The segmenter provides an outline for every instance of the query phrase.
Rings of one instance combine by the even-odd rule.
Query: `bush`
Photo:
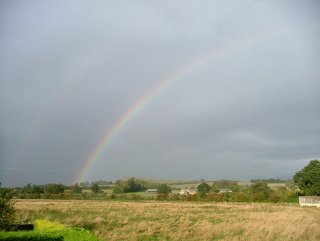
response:
[[[93,184],[91,188],[90,188],[93,193],[98,193],[102,192],[102,191],[99,185],[95,183],[96,184]]]
[[[266,200],[266,198],[263,192],[255,192],[257,193],[253,193],[252,196],[252,201],[255,202],[262,202]]]
[[[251,195],[247,192],[239,192],[237,196],[237,201],[240,202],[250,202],[251,200]]]
[[[157,193],[160,194],[169,194],[171,192],[171,188],[167,185],[165,184],[161,184],[158,188]]]
[[[159,200],[167,200],[169,196],[167,195],[169,194],[160,193],[162,194],[157,194],[157,195],[156,199]]]
[[[197,191],[200,193],[203,193],[204,194],[209,192],[211,188],[210,185],[204,182],[203,182],[197,187]]]
[[[221,202],[225,201],[225,196],[226,195],[222,194],[209,193],[207,196],[207,200],[210,201]]]
[[[40,219],[35,221],[35,229],[39,231],[60,231],[65,229],[65,226],[61,224],[49,221],[49,220],[44,219]]]
[[[171,200],[176,201],[182,200],[182,196],[181,198],[180,194],[176,193],[172,194],[169,196],[170,201]]]
[[[267,200],[269,198],[271,191],[272,190],[268,187],[267,183],[261,182],[257,182],[259,183],[253,183],[251,186],[252,196],[252,200],[254,201],[261,202]]]
[[[0,225],[7,225],[13,223],[14,219],[15,211],[13,207],[14,203],[12,200],[12,192],[8,189],[2,188],[0,182]]]
[[[270,194],[269,199],[270,202],[277,203],[281,201],[281,196],[278,194],[273,192],[273,193]]]
[[[0,225],[0,230],[7,231],[29,231],[34,229],[34,225],[32,224],[10,224],[6,225]]]

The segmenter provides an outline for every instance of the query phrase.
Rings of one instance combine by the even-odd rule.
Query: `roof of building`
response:
[[[157,192],[157,189],[148,189],[145,191],[150,192]]]

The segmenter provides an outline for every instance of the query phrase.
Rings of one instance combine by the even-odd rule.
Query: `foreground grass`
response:
[[[29,231],[7,232],[0,232],[0,240],[39,240],[44,241],[44,240],[48,241],[52,240],[57,241],[55,240],[72,241],[97,241],[99,240],[92,235],[83,230],[76,230],[68,229],[70,230],[54,231],[49,231],[45,232],[39,231]]]
[[[68,225],[82,227],[90,230],[102,240],[238,240],[315,240],[320,240],[320,209],[314,208],[300,207],[296,205],[256,204],[210,203],[166,202],[131,202],[109,201],[84,201],[30,200],[18,200],[15,205],[18,215],[22,222],[32,222],[37,219],[42,218],[47,219]]]
[[[77,228],[67,227],[59,223],[53,222],[44,219],[42,220],[35,220],[35,227],[33,231],[14,231],[10,232],[0,231],[0,240],[27,240],[50,241],[75,241],[73,240],[82,241],[100,241],[95,237],[88,231],[82,228]]]

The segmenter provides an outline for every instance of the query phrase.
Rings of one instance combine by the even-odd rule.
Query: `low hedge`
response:
[[[89,231],[82,228],[69,227],[65,227],[65,225],[47,220],[43,219],[40,220],[36,220],[34,226],[34,231],[21,231],[15,232],[11,231],[7,232],[3,231],[0,231],[0,240],[15,241],[21,240],[32,241],[76,241],[74,240],[81,241],[99,241],[99,239],[93,236]]]
[[[62,241],[64,240],[63,236],[55,234],[43,234],[35,232],[32,232],[23,231],[19,232],[0,232],[0,240],[13,241],[22,241],[20,240],[29,241]]]
[[[34,230],[34,225],[32,224],[9,224],[7,225],[0,225],[0,232],[1,230],[6,231],[29,231]]]

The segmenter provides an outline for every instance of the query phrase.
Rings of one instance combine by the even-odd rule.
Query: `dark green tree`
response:
[[[114,187],[113,192],[113,193],[117,194],[118,193],[122,193],[137,192],[145,190],[145,187],[134,178],[131,178],[126,181],[118,180],[117,180]]]
[[[165,184],[162,184],[158,187],[157,192],[159,194],[169,194],[171,192],[171,188],[169,186]]]
[[[113,189],[113,194],[124,193],[124,184],[121,180],[117,180],[115,183],[115,185]]]
[[[64,193],[64,189],[65,189],[63,184],[57,184],[53,183],[51,184],[46,184],[44,187],[44,192],[47,194],[59,194]]]
[[[78,185],[80,184],[76,184],[72,187],[71,192],[74,194],[81,194],[82,192],[82,188]]]
[[[25,194],[31,194],[32,192],[32,183],[28,183],[26,186],[22,187],[21,192]]]
[[[44,193],[44,186],[42,185],[33,185],[30,183],[28,183],[28,184],[20,189],[17,190],[17,192],[21,194],[21,197],[28,198],[39,198],[42,196],[40,195]]]
[[[100,186],[96,183],[91,186],[91,191],[94,193],[100,193],[101,191],[101,190]]]
[[[43,186],[37,185],[33,185],[31,189],[31,193],[34,194],[43,194],[44,193],[44,189]]]
[[[141,184],[136,182],[135,178],[130,178],[126,183],[126,184],[123,189],[125,193],[132,192],[138,192],[143,190],[144,188]]]
[[[197,187],[197,191],[200,193],[204,193],[202,194],[207,193],[209,192],[211,188],[210,185],[205,182],[203,182]]]
[[[271,190],[267,184],[268,183],[262,182],[256,182],[258,183],[254,183],[251,185],[251,189],[253,196],[253,201],[263,201],[267,199],[270,196]]]
[[[15,212],[14,207],[13,208],[14,203],[12,200],[12,191],[8,189],[4,188],[1,187],[1,182],[0,185],[0,225],[7,225],[13,223],[14,219]]]
[[[294,181],[299,188],[303,191],[304,195],[320,195],[320,161],[318,160],[311,160],[310,163],[301,170],[294,175]]]

